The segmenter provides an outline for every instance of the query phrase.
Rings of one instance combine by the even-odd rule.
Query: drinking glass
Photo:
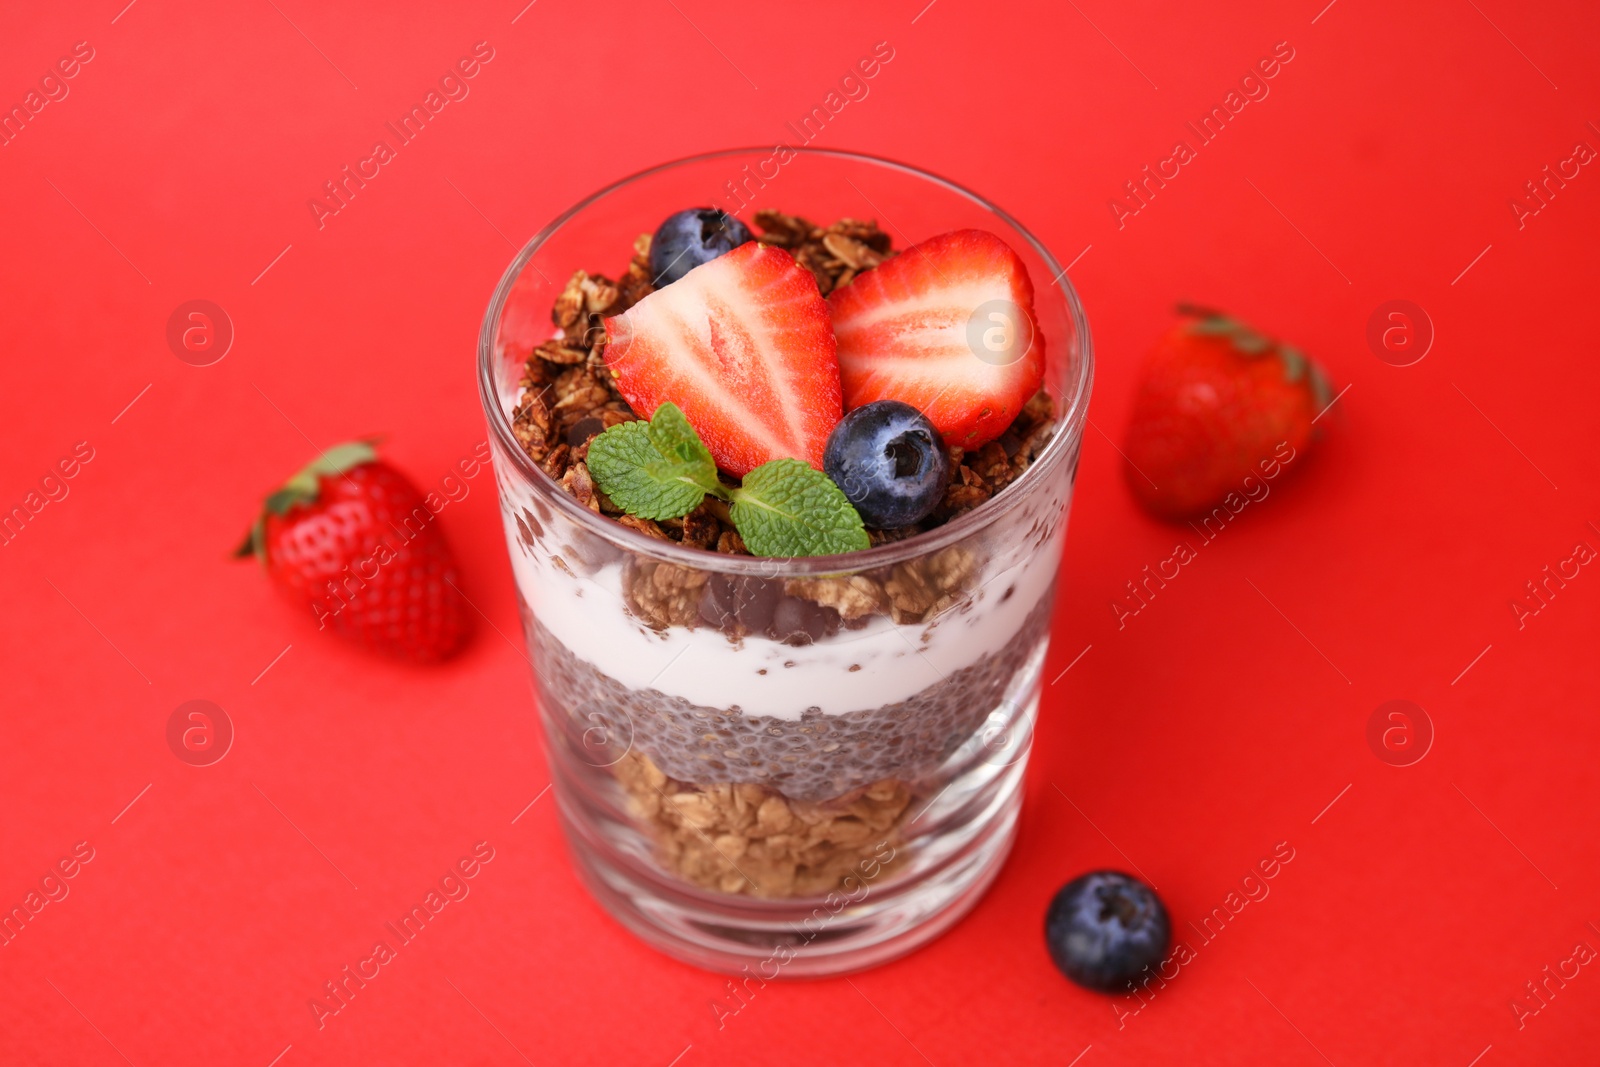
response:
[[[494,293],[480,332],[478,377],[558,810],[578,873],[608,912],[650,944],[701,967],[762,977],[831,975],[875,965],[933,939],[973,906],[998,873],[1014,838],[1092,373],[1091,341],[1081,305],[1055,256],[1000,208],[951,182],[901,163],[843,151],[738,149],[696,156],[646,170],[599,191],[549,223],[517,254]],[[609,273],[625,264],[635,238],[682,208],[711,204],[747,218],[770,207],[826,224],[839,217],[874,218],[900,248],[951,229],[978,228],[997,234],[1020,255],[1033,281],[1032,343],[1044,345],[1051,431],[1029,467],[987,502],[921,535],[842,556],[774,560],[710,552],[645,536],[579,504],[522,451],[512,426],[530,323],[548,322],[551,307],[576,269]]]

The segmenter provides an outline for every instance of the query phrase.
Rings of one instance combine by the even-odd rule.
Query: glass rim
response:
[[[1005,210],[964,186],[917,167],[884,157],[839,149],[791,148],[795,156],[828,157],[870,164],[905,173],[960,195],[1003,221],[1024,239],[1052,272],[1051,284],[1060,286],[1083,353],[1074,381],[1068,382],[1056,431],[1041,454],[1007,488],[983,504],[934,529],[901,540],[845,554],[792,558],[747,556],[713,552],[656,539],[589,510],[569,494],[527,455],[512,431],[512,420],[502,406],[496,381],[495,339],[509,292],[535,254],[561,228],[592,205],[623,188],[663,171],[712,160],[772,151],[763,145],[722,149],[678,158],[643,169],[609,184],[579,201],[541,228],[517,253],[497,284],[480,328],[478,348],[479,394],[492,436],[511,457],[518,473],[572,521],[620,547],[651,558],[701,570],[772,577],[775,572],[795,576],[853,572],[887,566],[936,552],[986,527],[1013,510],[1027,494],[1023,490],[1044,481],[1081,438],[1092,386],[1094,358],[1088,323],[1079,297],[1053,253],[1031,232]]]

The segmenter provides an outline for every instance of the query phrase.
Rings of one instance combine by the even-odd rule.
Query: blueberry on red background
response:
[[[660,288],[680,279],[692,269],[716,258],[751,240],[751,233],[742,222],[720,210],[709,208],[696,208],[678,212],[668,217],[653,234],[649,262],[655,288]]]
[[[1089,989],[1104,992],[1124,992],[1146,968],[1155,966],[1165,957],[1171,941],[1170,919],[1164,906],[1149,885],[1118,871],[1102,870],[1084,874],[1066,884],[1052,900],[1047,911],[1045,927],[1047,947],[1056,966],[1072,981]]]

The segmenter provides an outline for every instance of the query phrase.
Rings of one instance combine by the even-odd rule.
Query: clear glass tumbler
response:
[[[845,973],[886,961],[936,937],[973,905],[996,876],[1013,840],[1092,375],[1089,331],[1079,302],[1054,255],[1002,210],[942,178],[890,161],[839,151],[740,149],[701,155],[647,170],[599,191],[546,226],[518,254],[495,291],[480,332],[478,375],[559,812],[580,874],[608,911],[647,942],[700,967],[767,978]],[[813,219],[876,218],[899,247],[966,226],[995,232],[1023,258],[1034,284],[1035,342],[1045,346],[1053,434],[1027,468],[988,502],[931,531],[846,556],[776,560],[714,553],[648,537],[582,506],[524,453],[511,427],[527,345],[509,342],[543,322],[572,272],[623,267],[634,239],[677,210],[710,204],[746,217],[768,207]]]

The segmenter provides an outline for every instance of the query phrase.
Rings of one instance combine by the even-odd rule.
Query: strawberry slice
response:
[[[1021,258],[994,233],[970,229],[938,235],[909,248],[832,293],[828,299],[837,340],[845,407],[850,410],[877,400],[897,400],[921,409],[949,444],[972,450],[1000,436],[1042,385],[1045,347],[1034,326],[1031,283]]]
[[[624,314],[606,320],[605,359],[619,390],[638,414],[649,418],[664,401],[677,404],[724,472],[741,477],[770,459],[797,458],[821,470],[827,436],[842,416],[839,368],[827,310],[813,275],[784,251],[751,242],[689,271],[680,279],[644,297]]]

